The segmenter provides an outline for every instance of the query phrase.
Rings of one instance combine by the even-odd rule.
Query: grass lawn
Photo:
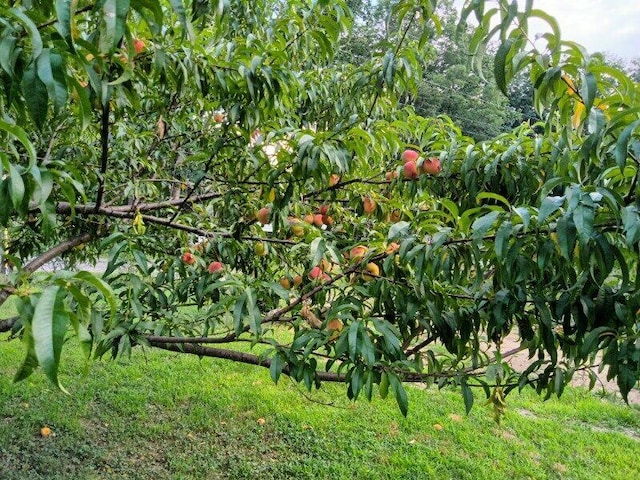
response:
[[[0,336],[0,479],[286,479],[547,479],[640,479],[640,409],[601,399],[581,389],[568,389],[561,399],[542,402],[533,392],[508,396],[509,407],[501,425],[493,423],[491,412],[478,401],[470,415],[466,417],[460,393],[409,387],[410,407],[408,419],[402,417],[393,398],[348,402],[340,385],[328,385],[309,396],[284,376],[276,387],[265,369],[159,351],[136,350],[131,362],[93,362],[86,377],[84,362],[71,344],[64,357],[62,381],[72,394],[68,396],[54,389],[39,371],[23,383],[13,384],[11,379],[23,355],[19,341],[6,342],[6,334]],[[51,427],[52,435],[45,438],[39,434],[42,427]]]

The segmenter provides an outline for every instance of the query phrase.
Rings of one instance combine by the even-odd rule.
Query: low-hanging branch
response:
[[[250,354],[233,350],[202,346],[202,345],[187,343],[178,344],[157,342],[149,340],[149,345],[156,348],[175,352],[193,354],[202,357],[208,357],[225,359],[237,362],[259,366],[266,368],[271,368],[271,359],[258,357],[258,355]],[[335,382],[345,382],[346,375],[330,372],[316,371],[317,378],[322,381]],[[281,370],[284,375],[290,375],[290,369],[286,366]]]
[[[64,241],[53,247],[32,260],[23,267],[22,271],[30,274],[34,272],[50,261],[77,246],[90,241],[98,235],[94,233],[86,233]],[[2,305],[12,293],[13,289],[9,288],[0,289],[0,305]]]
[[[236,362],[258,366],[265,368],[270,368],[272,363],[271,358],[263,358],[257,355],[234,350],[203,346],[198,344],[186,343],[181,343],[183,344],[149,341],[151,347],[174,352],[192,354],[201,357],[219,358]],[[438,378],[447,378],[454,379],[463,376],[472,376],[471,374],[462,372],[446,372],[420,373],[394,369],[389,369],[390,372],[400,377],[403,382],[412,383],[423,383]],[[348,377],[345,374],[315,370],[315,374],[317,379],[321,381],[344,383]],[[283,374],[290,376],[291,372],[290,368],[286,365],[282,369]],[[476,372],[472,375],[480,375],[484,372]],[[378,370],[386,370],[381,367]]]

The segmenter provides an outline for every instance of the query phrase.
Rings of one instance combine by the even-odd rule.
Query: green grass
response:
[[[568,389],[561,399],[543,402],[532,392],[508,397],[509,407],[501,426],[493,423],[491,412],[479,402],[468,417],[464,415],[463,402],[458,392],[409,388],[410,410],[408,418],[402,418],[393,399],[348,402],[340,385],[326,385],[309,400],[303,392],[284,377],[276,387],[270,379],[268,371],[249,366],[158,351],[136,350],[131,362],[97,362],[91,365],[88,376],[83,376],[85,364],[71,344],[64,358],[62,381],[72,393],[68,396],[54,389],[39,372],[18,385],[10,381],[23,355],[20,343],[0,336],[0,479],[162,479],[166,478],[247,479],[504,479],[631,479],[640,477],[640,409],[601,399],[583,390]],[[39,435],[42,426],[49,426],[54,434],[46,439]]]

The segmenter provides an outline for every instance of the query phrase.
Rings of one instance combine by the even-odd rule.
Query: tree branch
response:
[[[405,352],[406,357],[408,357],[417,353],[423,348],[428,345],[432,343],[436,340],[436,338],[430,336],[409,350]]]
[[[270,368],[271,364],[271,359],[266,358],[262,359],[256,355],[232,350],[209,347],[187,343],[180,344],[149,341],[149,343],[152,347],[175,352],[193,354],[195,355],[230,360],[237,362],[259,366],[266,368]],[[322,381],[335,382],[344,382],[346,377],[342,374],[331,372],[316,371],[317,378]],[[290,370],[287,365],[281,370],[284,375],[290,375]]]
[[[270,368],[271,364],[271,359],[252,354],[233,350],[202,346],[197,344],[185,343],[181,344],[161,342],[149,341],[149,345],[153,347],[173,352],[197,355],[201,357],[208,357],[224,359],[240,363],[249,364],[266,368]],[[452,378],[460,376],[460,372],[440,373],[420,373],[397,370],[393,372],[399,376],[403,382],[412,383],[421,383],[429,379],[438,378]],[[346,375],[333,372],[317,371],[315,373],[318,379],[322,381],[344,383],[346,379]],[[289,367],[285,365],[281,372],[289,377],[291,373]]]
[[[0,320],[0,333],[9,331],[12,329],[19,319],[19,317],[11,317],[13,318],[3,319],[5,320]]]
[[[86,243],[93,239],[96,235],[94,234],[86,233],[62,242],[29,262],[23,267],[22,271],[31,274],[50,261],[73,248],[81,244]],[[13,288],[5,288],[0,291],[0,305],[2,305],[13,292]]]
[[[229,232],[215,232],[174,222],[170,219],[148,215],[141,215],[144,222],[156,224],[209,238],[214,237],[233,238],[233,234]],[[87,215],[98,215],[110,217],[132,219],[137,215],[134,206],[132,211],[121,210],[119,206],[117,210],[112,207],[102,207],[97,210],[92,206],[86,205],[74,206],[75,210]],[[239,239],[247,241],[261,241],[267,243],[272,243],[288,245],[296,245],[298,242],[291,240],[270,237],[248,236],[243,236]],[[56,213],[61,214],[70,214],[72,209],[70,204],[66,202],[62,202],[56,205]]]
[[[112,212],[125,212],[150,211],[163,209],[178,205],[184,202],[185,198],[178,198],[164,201],[126,205],[108,206],[101,206],[100,211],[105,213]],[[56,206],[57,213],[64,214],[70,213],[73,210],[83,213],[94,213],[96,209],[96,204],[77,204],[72,208],[70,202],[59,202]],[[190,203],[197,203],[221,197],[221,194],[212,192],[203,195],[195,196],[190,199]],[[39,207],[35,204],[31,204],[30,209],[35,210]]]
[[[237,340],[237,335],[233,332],[221,337],[175,337],[151,335],[144,336],[145,339],[151,343],[158,344],[208,344],[229,343]]]

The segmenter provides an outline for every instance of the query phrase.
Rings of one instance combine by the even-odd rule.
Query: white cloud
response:
[[[626,0],[611,0],[607,1],[597,0],[534,0],[534,7],[539,8],[551,14],[557,19],[561,29],[563,39],[575,41],[585,46],[589,52],[604,51],[629,59],[636,56],[640,56],[640,4]]]
[[[583,45],[590,52],[608,52],[626,59],[640,57],[640,2],[628,0],[534,0],[534,8],[540,9],[555,17],[560,27],[562,39],[573,41]],[[542,24],[532,25],[530,32],[534,34],[542,29]],[[464,0],[456,0],[455,5],[460,6]],[[519,0],[522,5],[525,0]]]

